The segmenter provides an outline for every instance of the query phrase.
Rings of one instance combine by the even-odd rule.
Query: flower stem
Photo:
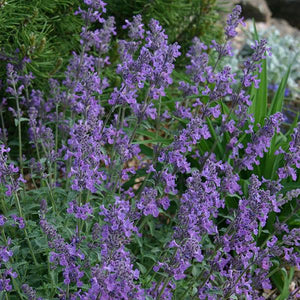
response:
[[[13,83],[13,87],[16,97],[17,114],[18,128],[18,136],[19,152],[19,156],[20,168],[22,176],[23,178],[23,164],[22,147],[22,137],[21,122],[21,118],[20,107],[18,93],[16,89],[16,87],[15,83]]]
[[[34,253],[32,245],[30,241],[26,227],[24,228],[25,238],[29,247],[30,252],[34,262],[35,266],[39,266],[39,263],[38,263]],[[15,192],[14,194],[17,206],[18,211],[21,218],[22,217],[24,220],[24,221],[26,225],[26,221],[24,216],[22,212],[22,210],[19,199],[18,194]]]
[[[55,155],[57,154],[58,148],[58,104],[56,104],[56,116],[55,133]],[[57,178],[57,161],[55,158],[54,171],[54,184],[56,184]]]

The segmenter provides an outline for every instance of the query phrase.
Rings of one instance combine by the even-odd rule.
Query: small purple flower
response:
[[[177,194],[176,183],[176,176],[174,174],[170,173],[166,170],[165,169],[162,173],[162,180],[165,182],[165,186],[164,190],[166,193],[170,193]]]
[[[8,250],[8,247],[0,246],[0,257],[1,261],[6,262],[8,262],[10,258],[11,257],[13,256],[13,252],[10,250]]]
[[[36,291],[31,287],[27,284],[23,284],[22,286],[22,290],[27,297],[29,297],[26,299],[31,300],[37,300]]]
[[[212,40],[211,43],[212,43],[210,47],[215,49],[219,56],[219,60],[224,57],[227,56],[233,56],[233,50],[232,43],[230,41],[223,45],[219,44],[214,40]]]
[[[98,22],[103,24],[104,20],[102,17],[102,12],[106,13],[106,7],[105,9],[106,3],[100,0],[84,0],[84,3],[89,6],[88,10],[84,10],[79,7],[78,9],[79,10],[75,12],[75,15],[80,14],[85,21],[87,23],[91,22],[92,23]]]
[[[93,210],[89,202],[81,206],[78,206],[76,202],[77,201],[72,201],[70,202],[69,203],[69,207],[66,211],[70,214],[74,214],[74,216],[78,219],[86,220],[89,216],[93,214]]]
[[[7,219],[4,215],[0,215],[0,226],[4,226],[5,222],[6,224]]]
[[[285,166],[281,168],[278,169],[278,175],[280,179],[283,179],[288,177],[290,175],[295,182],[297,179],[297,174],[295,168],[295,166],[298,170],[300,167],[300,123],[298,123],[298,125],[294,130],[293,134],[291,135],[292,139],[290,143],[289,144],[289,148],[288,152],[286,152],[281,149],[277,151],[276,155],[283,153],[284,155],[285,162]]]
[[[149,215],[153,215],[154,217],[158,217],[159,213],[157,202],[156,197],[157,199],[157,190],[153,188],[148,188],[146,187],[143,192],[141,196],[140,200],[137,204],[137,208],[142,211],[145,216]]]
[[[6,148],[4,145],[0,145],[0,184],[4,184],[6,188],[5,195],[10,196],[14,193],[18,191],[20,187],[20,183],[24,183],[26,182],[20,174],[16,180],[16,175],[19,171],[19,168],[14,166],[12,163],[8,164],[7,160],[8,158],[6,153],[10,152],[10,148]]]
[[[286,88],[284,94],[285,97],[288,97],[291,93],[290,89]]]
[[[163,287],[163,283],[162,282],[158,288],[157,289],[157,285],[160,284],[156,282],[152,282],[152,284],[151,288],[147,290],[147,293],[151,299],[156,299],[160,293]],[[173,292],[172,292],[176,287],[176,285],[172,282],[170,281],[164,290],[161,296],[161,299],[167,300],[171,300],[173,295]]]
[[[3,273],[1,278],[0,279],[0,291],[6,291],[8,292],[12,290],[11,279],[12,278],[16,278],[18,276],[16,272],[15,272],[10,268],[11,269],[6,269]]]
[[[278,88],[278,84],[271,84],[271,82],[268,86],[268,89],[274,92],[276,92],[276,91]]]
[[[11,217],[14,221],[16,223],[11,226],[15,226],[18,225],[19,229],[24,229],[25,227],[25,223],[23,218],[22,217],[18,217],[15,215],[11,215]]]
[[[132,22],[126,21],[124,28],[129,28],[129,35],[132,40],[128,42],[124,40],[119,41],[119,51],[121,58],[121,63],[117,68],[117,73],[121,74],[123,78],[123,82],[121,88],[114,91],[109,103],[113,105],[119,102],[130,104],[136,115],[147,113],[151,118],[155,118],[154,110],[149,111],[148,105],[142,106],[136,102],[137,94],[137,88],[143,88],[146,82],[150,83],[149,92],[150,99],[157,99],[161,96],[165,95],[165,88],[172,83],[171,74],[174,68],[173,62],[180,54],[179,50],[180,46],[176,43],[168,46],[167,36],[157,20],[151,19],[149,26],[150,29],[144,34],[143,26],[140,16],[136,16]],[[145,41],[145,45],[140,47],[142,37]],[[116,96],[121,94],[121,98]]]

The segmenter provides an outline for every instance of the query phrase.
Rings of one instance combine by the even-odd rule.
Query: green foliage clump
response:
[[[59,68],[67,64],[72,51],[78,49],[79,43],[79,35],[82,24],[82,20],[73,14],[79,5],[79,0],[53,0],[49,1],[41,0],[9,0],[5,1],[0,1],[0,30],[1,34],[0,39],[1,62],[0,75],[2,79],[6,71],[4,67],[7,62],[17,63],[27,56],[31,61],[27,66],[28,70],[42,82],[49,78],[57,72]]]
[[[108,10],[108,14],[113,15],[116,19],[117,28],[120,29],[126,19],[131,19],[133,14],[141,14],[143,18],[144,23],[149,23],[150,19],[153,18],[159,21],[168,36],[171,43],[178,42],[181,46],[181,51],[184,55],[191,44],[191,40],[196,36],[200,38],[203,42],[208,43],[212,40],[221,40],[223,36],[223,25],[219,24],[221,7],[216,0],[155,0],[151,1],[145,0],[139,0],[135,1],[127,0],[113,0],[109,2]]]

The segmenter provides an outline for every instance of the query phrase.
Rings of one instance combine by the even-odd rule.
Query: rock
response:
[[[272,17],[284,19],[288,21],[290,25],[300,28],[300,20],[299,16],[300,8],[300,0],[267,0],[267,2],[272,13]]]
[[[275,28],[277,29],[281,37],[283,37],[289,35],[293,37],[295,39],[300,40],[300,32],[297,28],[293,27],[286,21],[282,19],[274,19],[272,17],[269,23],[259,22],[256,23],[256,27],[259,34],[260,34],[269,30]],[[239,26],[237,29],[238,34],[232,42],[235,49],[238,49],[239,51],[244,47],[245,41],[247,37],[247,32],[249,32],[254,29],[253,28],[253,21],[249,19],[245,21],[246,27]]]
[[[243,16],[247,19],[252,19],[254,18],[256,22],[269,22],[272,14],[265,0],[243,0],[238,3],[242,6]]]
[[[300,40],[300,31],[296,28],[291,26],[286,20],[282,19],[278,19],[274,18],[275,19],[271,19],[270,25],[276,27],[279,31],[281,36],[290,35],[294,37],[295,38]]]

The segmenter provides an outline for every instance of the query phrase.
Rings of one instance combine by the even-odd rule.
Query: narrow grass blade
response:
[[[290,270],[289,274],[287,274],[287,271],[283,268],[281,269],[284,276],[284,283],[280,296],[275,299],[277,300],[283,300],[288,299],[289,294],[290,294],[289,290],[289,286],[290,284],[293,279],[294,273],[294,268],[293,266]]]
[[[282,110],[286,87],[288,78],[290,73],[291,68],[291,64],[288,68],[288,69],[281,81],[279,86],[273,99],[272,100],[268,115],[271,115],[277,112],[281,112]]]
[[[253,18],[252,22],[253,20],[253,27],[254,31],[253,36],[255,40],[259,41],[259,36],[257,31],[255,19]]]
[[[224,150],[219,140],[219,138],[217,134],[214,129],[214,127],[210,119],[208,118],[206,118],[207,124],[210,130],[212,137],[215,141],[217,143],[216,145],[220,153],[221,156],[223,152],[224,154],[225,148]]]
[[[258,73],[258,78],[260,81],[259,88],[255,90],[254,84],[252,84],[251,91],[251,96],[252,104],[248,111],[253,114],[255,119],[255,123],[258,123],[263,124],[264,120],[267,115],[267,103],[268,89],[267,68],[267,64],[266,59],[262,59],[262,69],[261,73]],[[255,40],[259,41],[259,38],[254,19],[253,21],[254,33],[253,35]]]
[[[266,59],[263,59],[262,64],[262,70],[258,77],[260,80],[259,88],[255,89],[254,85],[252,85],[251,92],[252,105],[251,105],[248,112],[253,114],[255,119],[255,123],[258,123],[263,124],[264,120],[267,116],[267,66]]]

